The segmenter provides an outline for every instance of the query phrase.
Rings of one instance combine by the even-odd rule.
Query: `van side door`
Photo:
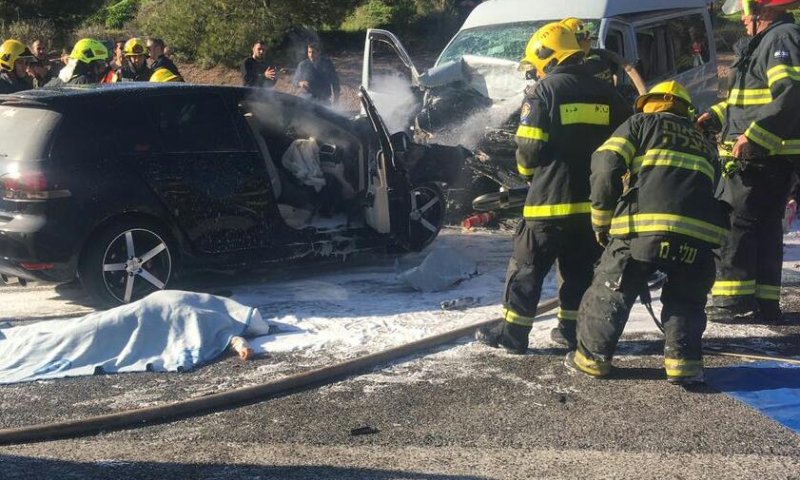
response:
[[[708,13],[706,9],[692,9],[692,10],[672,12],[638,21],[634,23],[635,44],[641,73],[648,86],[667,80],[674,80],[685,86],[692,96],[697,108],[703,110],[715,102],[718,86],[714,38]]]

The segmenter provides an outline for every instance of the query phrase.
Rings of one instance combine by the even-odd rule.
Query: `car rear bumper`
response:
[[[16,215],[11,219],[4,222],[0,221],[0,274],[11,277],[48,282],[63,282],[72,280],[76,276],[78,254],[65,248],[64,236],[69,230],[57,225],[47,223],[43,216]]]

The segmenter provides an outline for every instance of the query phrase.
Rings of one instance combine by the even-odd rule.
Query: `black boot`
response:
[[[752,323],[758,318],[755,310],[752,306],[745,304],[734,304],[729,306],[710,306],[706,308],[705,313],[709,322],[727,324],[745,324]]]
[[[570,350],[574,350],[577,348],[576,325],[577,322],[573,321],[559,321],[558,327],[552,329],[550,333],[550,337],[553,342],[561,346],[567,347]]]
[[[526,353],[528,346],[528,338],[531,328],[520,326],[503,321],[493,326],[482,327],[476,331],[475,336],[476,340],[483,344],[493,348],[497,348],[502,347],[510,353],[518,355],[522,355]]]
[[[759,323],[762,323],[770,325],[780,325],[784,323],[783,313],[778,303],[779,302],[766,301],[762,302],[759,302]]]

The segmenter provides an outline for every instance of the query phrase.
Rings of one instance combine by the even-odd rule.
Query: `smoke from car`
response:
[[[384,75],[375,77],[371,80],[370,91],[375,92],[372,96],[377,109],[385,123],[390,133],[407,130],[416,112],[418,102],[414,94],[409,80],[398,75]]]

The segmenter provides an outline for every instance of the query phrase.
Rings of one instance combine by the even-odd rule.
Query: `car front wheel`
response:
[[[173,253],[167,235],[159,228],[147,222],[130,220],[115,223],[105,228],[89,242],[80,264],[80,279],[88,293],[95,299],[106,305],[116,305],[133,302],[167,286],[173,274],[174,266]]]

